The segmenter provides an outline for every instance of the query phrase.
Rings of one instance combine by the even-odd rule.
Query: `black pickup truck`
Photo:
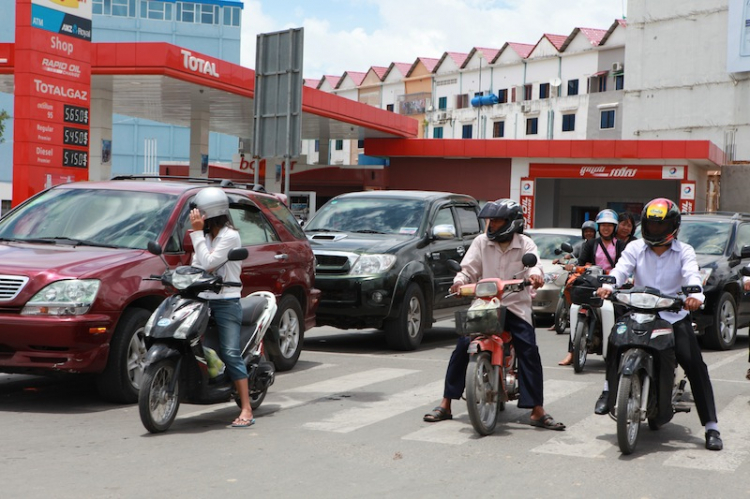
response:
[[[478,218],[479,204],[471,196],[441,192],[421,191],[367,191],[340,195],[327,202],[304,227],[316,258],[315,286],[322,292],[317,314],[317,326],[327,325],[343,329],[379,328],[385,329],[387,345],[397,350],[414,350],[420,345],[425,331],[433,322],[453,318],[458,307],[467,305],[465,300],[447,296],[455,274],[446,263],[450,259],[460,262],[475,237],[483,231],[483,225]]]

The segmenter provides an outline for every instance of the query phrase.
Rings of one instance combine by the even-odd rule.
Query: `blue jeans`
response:
[[[227,371],[230,378],[233,381],[244,379],[248,377],[248,373],[241,354],[240,340],[240,336],[242,316],[242,311],[239,299],[214,299],[207,302],[218,328],[220,344],[220,356],[226,365]]]

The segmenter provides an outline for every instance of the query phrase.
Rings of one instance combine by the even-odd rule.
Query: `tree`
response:
[[[0,143],[4,143],[4,138],[3,138],[5,126],[5,120],[9,118],[10,117],[8,113],[4,110],[0,110]]]

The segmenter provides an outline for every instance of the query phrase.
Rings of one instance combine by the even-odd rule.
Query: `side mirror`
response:
[[[159,256],[162,254],[162,249],[159,243],[155,241],[149,241],[147,244],[147,250],[154,255]]]
[[[750,266],[743,266],[739,271],[741,275],[745,276],[746,277],[750,277]],[[743,247],[743,251],[744,253],[744,249]]]
[[[598,281],[603,284],[608,284],[612,285],[616,284],[616,279],[614,276],[608,275],[602,275],[598,276]]]
[[[564,252],[568,253],[572,253],[573,252],[573,248],[571,244],[567,242],[565,242],[561,244],[561,248]]]
[[[449,269],[457,273],[461,271],[461,267],[459,263],[454,260],[450,259],[446,262]]]
[[[239,261],[243,260],[247,258],[249,253],[247,249],[243,247],[234,248],[228,252],[228,261]]]
[[[699,286],[684,286],[686,287],[682,287],[682,289],[683,293],[687,295],[689,294],[700,293],[703,289]]]
[[[746,258],[750,257],[750,245],[745,245],[747,246],[742,246],[740,253],[740,257],[742,258]]]
[[[522,258],[522,262],[525,267],[532,267],[536,265],[538,260],[536,256],[537,255],[535,255],[531,253],[526,253],[528,254],[524,254]]]
[[[432,229],[432,238],[440,240],[455,239],[457,236],[456,230],[454,226],[449,224],[443,224],[437,225]]]

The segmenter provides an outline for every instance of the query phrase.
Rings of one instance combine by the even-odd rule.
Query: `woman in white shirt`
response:
[[[190,221],[193,231],[190,235],[194,249],[192,265],[214,272],[223,277],[224,282],[240,282],[241,263],[237,261],[227,261],[229,250],[241,246],[240,234],[233,228],[229,215],[229,199],[222,189],[215,187],[209,187],[200,191],[195,199],[196,208],[190,211]],[[240,335],[242,312],[240,303],[241,287],[225,287],[219,293],[203,292],[200,297],[207,299],[213,317],[218,327],[220,340],[220,356],[226,365],[228,374],[234,383],[241,402],[241,413],[230,425],[235,428],[248,428],[255,422],[250,404],[248,386],[248,374],[241,354]]]

